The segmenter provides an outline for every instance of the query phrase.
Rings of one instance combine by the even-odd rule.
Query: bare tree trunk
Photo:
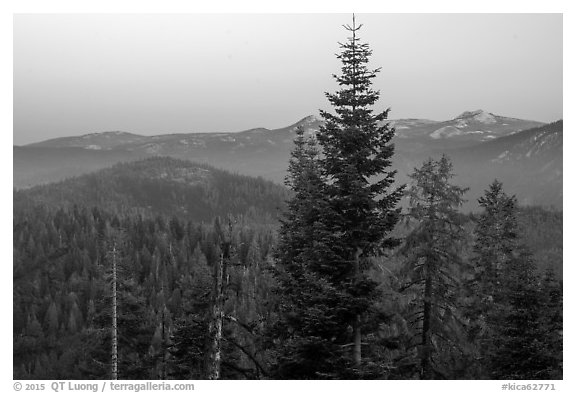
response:
[[[209,336],[210,342],[207,355],[207,379],[215,380],[220,379],[221,359],[221,348],[223,321],[223,302],[224,298],[223,289],[223,281],[225,266],[225,259],[224,252],[221,252],[219,260],[215,265],[215,282],[212,311],[212,315],[209,326]]]
[[[117,273],[116,250],[116,245],[114,242],[112,253],[112,361],[111,380],[118,380],[118,343],[117,320]]]

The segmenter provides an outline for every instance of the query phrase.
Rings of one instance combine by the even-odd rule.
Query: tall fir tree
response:
[[[478,368],[476,372],[478,377],[490,377],[490,373],[486,359],[493,347],[495,320],[501,311],[500,306],[503,302],[503,293],[502,289],[504,269],[514,260],[514,254],[518,249],[519,245],[516,212],[516,197],[506,195],[501,182],[494,180],[478,202],[483,209],[479,216],[474,230],[475,240],[473,248],[474,253],[471,259],[473,271],[471,282],[468,287],[472,293],[470,297],[470,304],[466,312],[469,319],[469,339],[475,345]]]
[[[415,228],[407,237],[405,246],[408,256],[405,268],[408,279],[403,288],[416,292],[410,318],[414,333],[414,346],[417,350],[417,368],[420,379],[452,378],[454,351],[462,351],[463,324],[459,317],[459,297],[461,286],[459,278],[464,264],[461,257],[461,249],[464,238],[463,220],[458,210],[464,201],[463,196],[467,190],[451,183],[453,177],[452,164],[445,154],[439,161],[429,159],[411,175],[412,183],[408,191],[409,205],[408,217],[417,223]]]
[[[367,314],[376,295],[376,283],[365,274],[369,257],[379,255],[383,248],[390,248],[398,244],[395,240],[387,237],[398,221],[400,210],[396,206],[403,193],[403,187],[392,188],[396,171],[390,169],[395,146],[391,143],[395,130],[386,123],[381,123],[388,118],[389,109],[373,114],[373,107],[379,99],[380,92],[372,89],[372,80],[381,69],[370,70],[367,65],[372,52],[367,43],[362,43],[356,34],[362,25],[356,26],[354,15],[352,26],[344,26],[352,35],[346,43],[340,44],[342,51],[337,57],[342,61],[342,74],[334,76],[341,88],[334,93],[325,93],[336,113],[320,112],[325,122],[318,131],[318,141],[324,154],[320,162],[325,183],[325,190],[330,209],[323,218],[334,234],[331,247],[334,252],[332,263],[340,265],[339,271],[332,273],[331,279],[355,300],[350,306],[352,321],[342,321],[351,325],[353,332],[353,359],[355,367],[360,369],[362,362],[362,328],[366,322],[362,317]]]
[[[517,218],[517,202],[515,197],[506,195],[501,182],[495,180],[478,202],[483,208],[475,230],[476,238],[473,261],[475,271],[471,287],[474,291],[468,313],[470,317],[470,335],[477,348],[480,367],[479,377],[495,379],[551,379],[562,374],[561,357],[562,346],[561,305],[562,299],[557,289],[558,285],[550,273],[539,283],[532,254],[519,240]]]
[[[485,193],[478,201],[483,210],[479,217],[477,225],[474,231],[476,237],[473,261],[475,272],[476,283],[480,292],[484,297],[483,301],[494,300],[495,292],[500,283],[503,268],[512,260],[514,251],[518,249],[518,226],[516,216],[516,198],[507,196],[503,190],[503,184],[496,179]]]
[[[380,69],[370,70],[366,67],[372,50],[355,35],[362,25],[357,26],[353,17],[353,25],[344,27],[353,34],[341,47],[342,74],[334,77],[341,87],[335,94],[325,93],[336,113],[320,112],[324,122],[317,135],[318,147],[307,145],[300,135],[293,153],[289,174],[289,184],[295,192],[280,238],[278,265],[286,272],[284,287],[287,291],[300,291],[305,281],[310,284],[304,295],[290,301],[291,312],[284,310],[295,318],[287,324],[298,332],[301,340],[297,351],[306,362],[294,362],[290,364],[309,365],[300,369],[308,377],[341,378],[374,376],[369,370],[373,362],[362,356],[362,347],[368,347],[366,339],[378,325],[374,320],[375,314],[373,307],[378,296],[377,283],[366,274],[370,267],[370,258],[399,243],[388,235],[398,220],[400,211],[397,204],[403,193],[403,187],[392,188],[396,171],[390,169],[394,147],[391,141],[395,131],[386,122],[388,110],[373,114],[373,108],[379,97],[379,92],[372,89],[372,80]],[[303,321],[310,322],[309,330],[296,326]],[[289,281],[293,281],[294,289],[289,288]],[[306,373],[314,369],[315,374]]]

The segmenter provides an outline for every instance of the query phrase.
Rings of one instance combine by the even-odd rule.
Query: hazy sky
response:
[[[56,137],[114,130],[120,130],[148,135],[167,133],[238,131],[256,127],[277,128],[289,125],[310,114],[318,114],[318,109],[329,109],[324,92],[338,89],[330,74],[339,72],[338,41],[344,41],[348,34],[340,25],[351,22],[351,16],[343,14],[226,14],[198,15],[55,14],[33,15],[21,14],[14,17],[14,144],[18,145]],[[440,120],[452,118],[466,110],[482,109],[501,115],[548,122],[562,118],[562,14],[358,14],[357,21],[364,24],[360,36],[374,51],[369,65],[383,69],[373,83],[381,92],[379,109],[392,107],[391,118],[426,118]]]

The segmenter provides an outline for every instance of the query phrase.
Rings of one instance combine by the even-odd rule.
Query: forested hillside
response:
[[[14,211],[14,378],[110,379],[111,314],[111,286],[112,258],[118,258],[118,284],[119,379],[202,378],[204,345],[212,285],[212,267],[220,256],[221,241],[219,231],[212,226],[172,219],[117,216],[95,208],[76,207],[68,210],[59,210],[37,207]],[[231,321],[225,330],[223,378],[254,378],[264,376],[250,356],[263,360],[263,347],[257,345],[251,330],[261,332],[269,321],[270,281],[267,267],[275,235],[270,229],[248,225],[240,218],[235,220],[231,235],[232,251],[226,276],[227,298],[225,305],[226,315]]]
[[[262,179],[234,174],[205,165],[164,157],[159,157],[128,163],[122,163],[108,169],[59,182],[37,187],[27,190],[14,192],[15,209],[24,204],[40,204],[57,207],[71,207],[78,205],[102,208],[114,213],[141,214],[148,216],[161,214],[169,216],[173,215],[199,222],[204,221],[211,222],[216,216],[237,215],[248,215],[258,222],[276,223],[289,192],[283,187]]]
[[[13,294],[14,346],[14,379],[49,378],[73,379],[110,378],[111,292],[112,248],[116,244],[120,283],[118,289],[119,379],[205,378],[204,364],[212,298],[214,268],[219,259],[228,224],[224,218],[218,230],[212,222],[202,223],[173,215],[117,213],[83,203],[45,206],[46,198],[37,203],[37,190],[15,193],[14,228],[14,290]],[[233,217],[225,287],[222,378],[271,378],[282,346],[275,339],[274,326],[279,317],[278,284],[274,276],[274,251],[277,246],[277,224],[258,224],[255,219],[241,216]],[[406,293],[403,263],[408,237],[415,227],[412,222],[407,226],[399,224],[396,233],[404,242],[387,256],[373,261],[372,273],[383,292],[376,303],[383,317],[377,330],[381,340],[380,362],[389,367],[408,354],[404,342],[410,338],[410,295]],[[562,214],[537,208],[518,210],[519,233],[523,242],[533,251],[541,285],[562,277]],[[461,253],[465,261],[470,261],[475,237],[472,233],[480,216],[461,215],[465,232]],[[401,368],[372,377],[380,378],[413,378]],[[469,363],[460,363],[454,378],[471,378],[477,376],[464,372]],[[551,276],[545,271],[552,266],[556,274]],[[59,189],[53,185],[50,192]]]

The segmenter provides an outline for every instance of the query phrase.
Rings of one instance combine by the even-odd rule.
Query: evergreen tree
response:
[[[341,323],[351,325],[353,332],[353,359],[355,367],[360,368],[362,361],[362,325],[368,322],[362,319],[369,310],[372,300],[376,295],[376,283],[365,275],[369,265],[365,262],[372,256],[379,255],[383,248],[393,247],[397,242],[386,237],[398,220],[399,210],[396,206],[402,194],[402,188],[391,189],[396,171],[390,169],[394,147],[391,141],[395,131],[386,123],[382,123],[388,116],[388,110],[373,114],[373,107],[379,99],[380,92],[372,89],[372,80],[380,69],[370,70],[367,65],[372,52],[367,43],[362,43],[356,34],[362,25],[356,26],[353,16],[353,25],[344,27],[353,34],[341,45],[342,53],[337,56],[342,62],[342,74],[334,76],[341,88],[333,94],[325,93],[336,113],[320,112],[325,122],[318,132],[318,141],[323,153],[320,163],[324,180],[324,187],[329,209],[323,213],[323,220],[333,233],[330,246],[333,252],[332,260],[324,261],[333,265],[333,271],[328,279],[356,300],[350,305],[351,319]]]
[[[277,263],[275,273],[279,286],[277,293],[279,297],[279,319],[272,334],[280,340],[280,347],[276,372],[277,378],[296,379],[305,379],[337,377],[339,367],[333,361],[342,357],[342,348],[331,338],[345,334],[346,327],[338,324],[336,309],[339,298],[339,294],[332,285],[323,278],[326,271],[320,262],[328,250],[325,240],[329,232],[322,223],[321,216],[327,204],[324,198],[324,184],[321,177],[318,159],[318,150],[313,139],[305,140],[303,128],[299,128],[291,156],[286,183],[294,192],[294,196],[288,203],[288,209],[279,232],[279,243],[276,251]]]
[[[450,183],[453,176],[451,161],[444,155],[439,161],[429,159],[411,175],[412,183],[408,191],[410,207],[408,217],[416,221],[417,225],[407,238],[405,248],[408,256],[405,268],[408,275],[408,281],[403,288],[414,291],[415,297],[410,319],[415,331],[414,339],[418,362],[416,366],[420,379],[447,378],[453,376],[447,373],[453,370],[453,351],[461,350],[462,326],[459,316],[460,272],[463,265],[460,250],[463,240],[462,217],[458,210],[463,202],[462,196],[468,190]]]
[[[507,196],[504,192],[502,183],[495,179],[487,191],[478,201],[483,210],[479,218],[475,231],[476,241],[474,247],[475,255],[473,259],[476,281],[484,301],[494,301],[495,291],[499,287],[503,268],[513,259],[513,254],[518,248],[518,228],[516,216],[516,198]]]
[[[473,249],[472,266],[474,270],[469,288],[472,290],[471,303],[467,311],[470,320],[469,325],[470,340],[475,344],[477,353],[479,370],[477,372],[480,376],[489,377],[489,371],[482,368],[488,365],[486,359],[493,347],[494,332],[493,327],[497,324],[495,320],[501,311],[499,306],[504,302],[502,289],[505,269],[514,259],[519,246],[516,213],[516,200],[514,196],[510,197],[504,193],[502,183],[495,179],[486,192],[478,201],[483,210],[479,217],[474,231],[475,241]]]
[[[490,339],[485,341],[484,365],[487,366],[489,379],[549,379],[544,373],[547,368],[548,360],[544,348],[546,337],[551,332],[544,332],[540,317],[543,311],[542,296],[538,289],[532,257],[529,252],[524,251],[515,255],[503,269],[501,284],[497,292],[497,302],[488,314],[488,327],[492,333]]]
[[[558,281],[555,276],[554,272],[551,268],[546,271],[541,284],[541,295],[542,311],[539,316],[540,328],[545,339],[543,350],[543,355],[545,356],[546,367],[540,373],[539,378],[546,379],[563,379],[563,289],[562,281]]]
[[[320,111],[325,123],[317,133],[317,141],[305,140],[302,129],[298,133],[290,163],[287,185],[296,193],[288,205],[288,212],[282,225],[277,253],[281,325],[286,326],[284,348],[280,354],[278,371],[282,377],[301,378],[337,378],[382,377],[383,370],[377,359],[362,353],[363,346],[368,349],[378,323],[379,314],[374,308],[378,295],[377,284],[369,275],[371,257],[380,255],[384,249],[395,246],[398,242],[388,237],[399,217],[399,210],[396,206],[403,192],[402,188],[392,189],[395,173],[390,167],[394,148],[390,142],[395,131],[386,124],[380,125],[387,117],[388,110],[373,115],[372,107],[379,98],[379,93],[370,88],[378,70],[369,70],[367,65],[371,52],[367,44],[361,43],[356,34],[359,28],[354,24],[345,28],[353,34],[341,47],[342,76],[334,76],[342,89],[327,96],[337,114]]]
[[[473,260],[475,270],[472,285],[474,292],[469,310],[471,338],[476,345],[480,361],[480,376],[495,379],[550,379],[561,375],[561,335],[562,329],[561,294],[551,272],[547,273],[541,285],[538,280],[532,254],[519,241],[518,233],[516,197],[505,195],[502,183],[495,180],[478,203],[484,208],[475,230],[476,239]]]
[[[169,377],[175,379],[202,379],[206,377],[205,368],[205,349],[208,338],[208,320],[211,303],[210,298],[213,285],[213,277],[206,258],[200,249],[199,245],[195,245],[190,262],[190,272],[183,273],[177,285],[182,288],[182,305],[180,310],[182,314],[177,320],[171,338],[169,365],[170,370]]]

